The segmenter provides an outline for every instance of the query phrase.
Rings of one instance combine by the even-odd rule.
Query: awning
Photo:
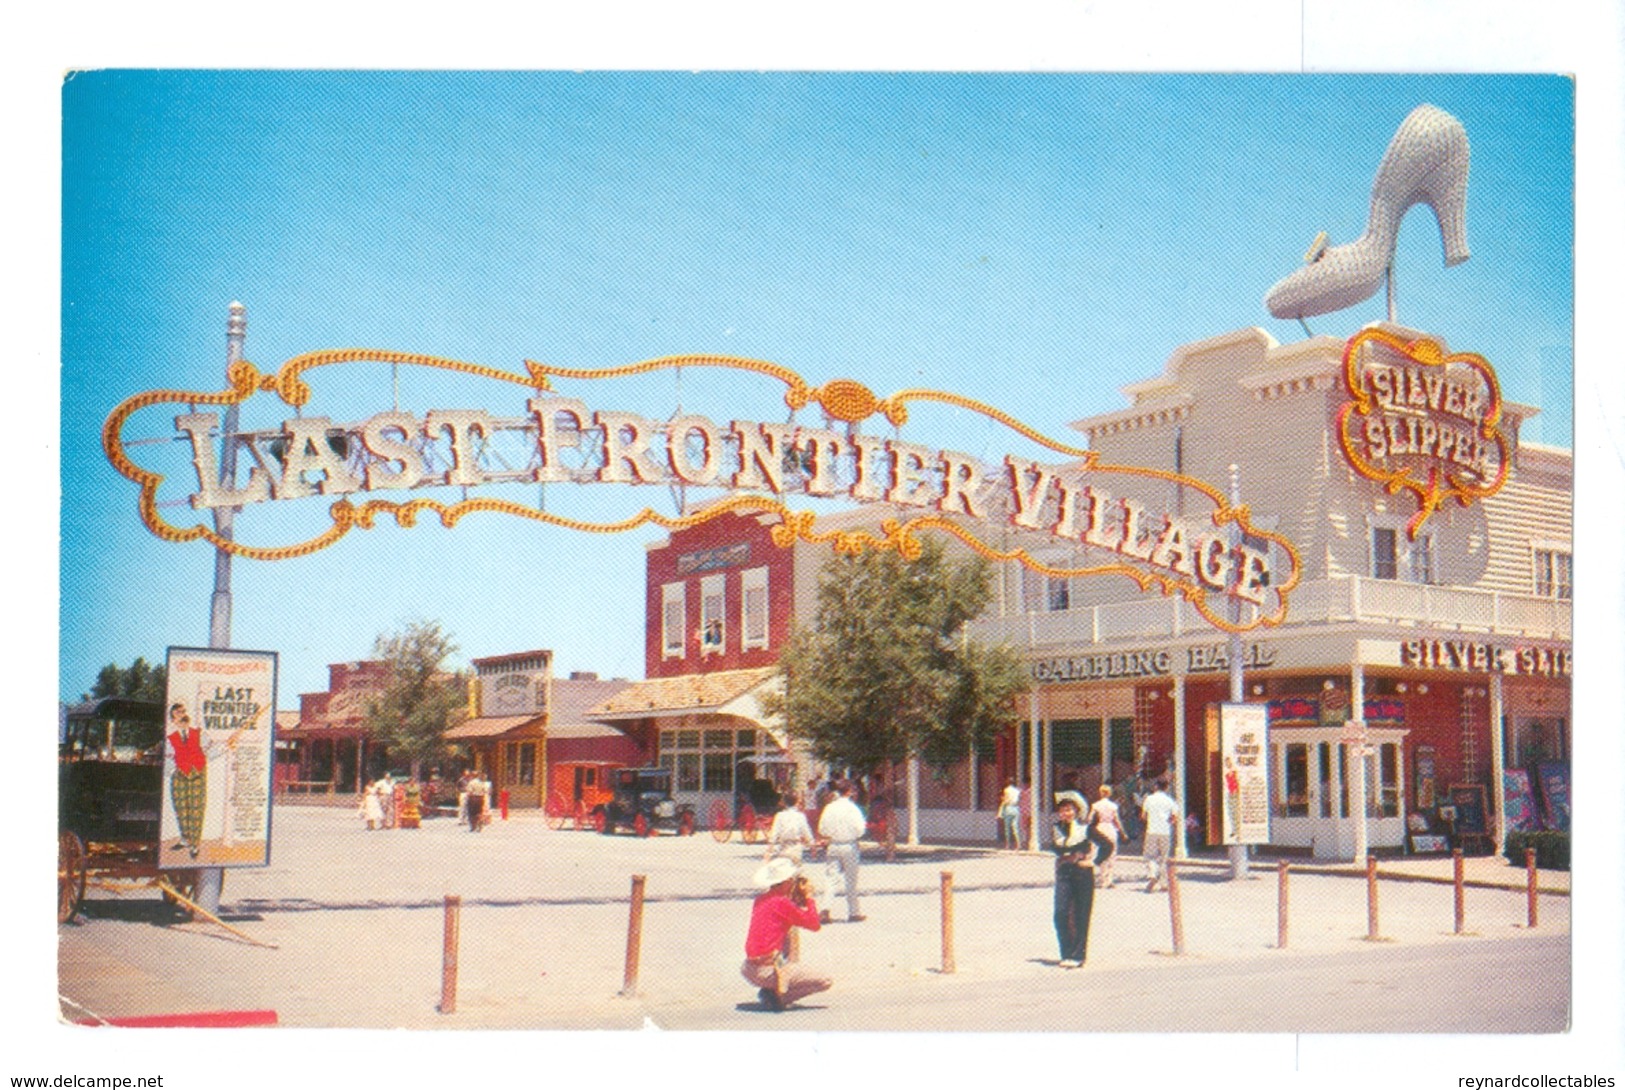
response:
[[[778,746],[787,746],[788,740],[779,719],[768,717],[761,707],[760,698],[783,685],[776,667],[683,675],[636,682],[588,712],[588,718],[603,722],[665,718],[701,714],[723,715],[748,720],[771,735]]]
[[[536,735],[542,734],[542,726],[545,722],[545,716],[523,715],[522,716],[484,717],[469,719],[445,732],[443,738],[449,741],[460,741],[495,738],[511,733],[518,733],[522,728],[534,726]]]

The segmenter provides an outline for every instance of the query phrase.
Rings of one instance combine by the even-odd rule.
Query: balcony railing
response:
[[[1343,623],[1382,624],[1524,638],[1568,640],[1572,634],[1572,602],[1446,586],[1433,586],[1361,577],[1348,577],[1301,584],[1291,595],[1284,631]],[[1135,639],[1179,637],[1213,630],[1192,606],[1180,599],[1149,598],[1101,604],[1062,611],[985,616],[970,624],[971,635],[986,642],[1036,647],[1110,643]]]

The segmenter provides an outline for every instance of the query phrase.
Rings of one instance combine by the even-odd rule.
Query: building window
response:
[[[1398,579],[1397,540],[1397,531],[1391,528],[1379,528],[1372,529],[1372,558],[1371,571],[1374,578],[1391,580]]]
[[[1398,817],[1400,810],[1400,784],[1398,746],[1392,743],[1386,743],[1378,747],[1380,786],[1379,796],[1377,802],[1380,817]]]
[[[536,782],[536,745],[532,742],[521,742],[518,747],[517,776],[514,781],[518,786],[533,786]]]
[[[1572,599],[1572,557],[1570,552],[1537,548],[1534,552],[1534,576],[1535,594],[1540,597],[1563,599]]]
[[[703,755],[703,775],[702,790],[710,792],[732,792],[734,787],[733,777],[734,771],[734,757],[731,751],[720,753],[707,753]]]
[[[676,758],[675,790],[692,792],[700,790],[700,755],[696,753],[677,753]]]
[[[742,575],[742,644],[745,649],[766,649],[769,643],[768,626],[768,569],[764,567],[744,571]]]
[[[685,654],[686,605],[686,585],[680,582],[662,586],[662,658],[682,658]]]
[[[702,655],[721,653],[725,647],[725,573],[701,578],[701,614],[700,647]]]
[[[1022,568],[1022,591],[1024,608],[1029,612],[1048,612],[1065,611],[1071,608],[1070,599],[1070,579],[1053,576],[1026,568]]]
[[[1288,743],[1285,748],[1284,780],[1285,784],[1284,806],[1281,812],[1283,816],[1296,817],[1307,817],[1309,813],[1308,789],[1309,785],[1309,748],[1307,743]]]
[[[1435,583],[1432,538],[1430,534],[1418,534],[1414,540],[1406,539],[1401,530],[1394,527],[1377,526],[1371,528],[1371,574],[1375,579],[1402,580],[1422,584]]]

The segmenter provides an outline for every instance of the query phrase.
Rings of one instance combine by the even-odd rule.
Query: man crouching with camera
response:
[[[820,928],[819,911],[810,893],[810,883],[799,871],[797,864],[788,858],[775,857],[755,872],[752,884],[764,891],[755,898],[746,943],[746,957],[741,970],[745,979],[758,987],[759,998],[770,1010],[781,1011],[801,998],[830,988],[833,980],[807,972],[799,963],[785,961],[790,931],[794,926],[817,932]]]

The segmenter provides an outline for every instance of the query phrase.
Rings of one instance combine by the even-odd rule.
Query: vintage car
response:
[[[611,798],[593,811],[595,825],[601,814],[603,834],[612,834],[626,828],[639,836],[649,836],[658,830],[668,830],[682,836],[692,835],[696,827],[695,811],[691,805],[677,803],[672,796],[672,772],[664,768],[618,768],[610,772]]]

